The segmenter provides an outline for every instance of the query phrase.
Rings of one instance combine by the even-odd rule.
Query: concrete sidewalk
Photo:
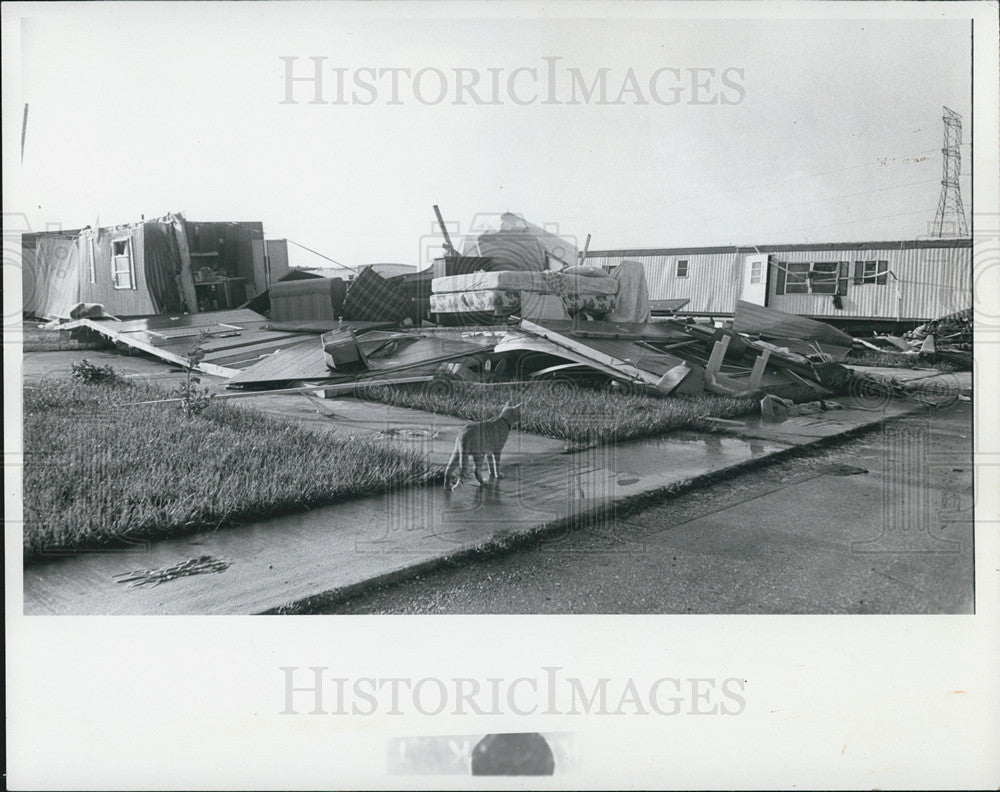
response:
[[[326,399],[301,393],[236,398],[229,403],[235,406],[250,407],[269,415],[296,422],[314,429],[369,435],[391,440],[422,455],[432,465],[444,467],[450,459],[458,432],[470,422],[464,419],[349,397]],[[532,460],[540,456],[550,457],[565,452],[569,447],[565,441],[513,430],[502,455],[502,465]]]
[[[618,444],[562,454],[563,442],[514,432],[502,457],[506,478],[482,488],[470,481],[451,494],[439,486],[406,489],[253,524],[162,541],[129,552],[84,554],[48,561],[25,568],[24,607],[27,614],[255,614],[318,598],[332,598],[355,589],[415,573],[466,553],[523,539],[544,530],[571,530],[573,522],[586,525],[614,515],[615,510],[750,464],[756,465],[794,449],[876,425],[887,419],[921,409],[917,404],[896,400],[874,406],[862,398],[836,399],[848,409],[791,418],[780,424],[763,424],[755,420],[733,428],[743,436],[679,433],[663,439]],[[461,420],[352,400],[310,400],[303,397],[280,396],[288,402],[271,401],[268,411],[311,420],[338,429],[395,435],[397,440],[417,443],[435,464],[445,462]],[[133,570],[163,568],[205,554],[231,562],[225,572],[180,578],[153,588],[118,585],[112,576]]]

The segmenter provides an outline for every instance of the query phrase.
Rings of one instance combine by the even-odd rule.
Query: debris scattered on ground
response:
[[[924,324],[903,336],[882,334],[856,339],[827,323],[740,300],[732,321],[682,319],[673,314],[686,300],[650,300],[643,264],[625,259],[612,270],[586,264],[587,246],[580,253],[572,242],[512,214],[501,215],[500,229],[485,228],[467,237],[461,253],[451,242],[439,211],[434,207],[445,236],[445,256],[421,272],[385,279],[371,267],[362,268],[352,280],[288,275],[246,304],[269,315],[248,309],[145,318],[127,321],[102,318],[101,306],[82,306],[76,319],[57,328],[95,333],[126,349],[144,352],[172,365],[185,366],[183,351],[192,335],[203,335],[203,355],[195,369],[227,380],[225,387],[255,392],[311,389],[330,397],[392,382],[421,382],[445,389],[455,382],[494,383],[545,380],[611,384],[621,390],[662,396],[694,396],[704,392],[727,396],[801,398],[803,387],[817,399],[856,390],[863,377],[840,364],[853,349],[865,354],[941,366],[972,364],[972,310],[961,311]],[[892,396],[905,395],[879,383],[867,384]]]
[[[822,400],[797,404],[789,400],[772,395],[767,395],[760,401],[761,417],[765,422],[781,422],[792,416],[801,416],[843,408],[839,402]]]
[[[874,359],[872,365],[919,367],[926,366],[971,370],[973,345],[973,313],[971,309],[966,309],[920,325],[902,336],[879,334],[866,338],[855,338],[855,349],[863,348],[880,354],[876,357],[861,355],[862,360]]]
[[[220,560],[208,555],[204,555],[171,566],[153,570],[138,570],[119,574],[114,576],[117,583],[127,583],[131,587],[151,585],[155,587],[162,583],[182,577],[211,573],[222,572],[230,566],[231,562]]]
[[[955,363],[964,367],[971,367],[973,343],[973,310],[969,308],[946,316],[919,326],[904,336],[911,348],[919,352],[922,357],[927,356],[932,359]]]

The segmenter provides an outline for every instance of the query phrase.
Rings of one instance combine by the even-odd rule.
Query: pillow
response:
[[[579,265],[575,265],[564,268],[560,272],[563,274],[572,274],[590,277],[608,277],[608,273],[603,268],[595,266]]]

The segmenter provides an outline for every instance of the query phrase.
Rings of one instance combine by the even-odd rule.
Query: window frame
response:
[[[886,285],[888,276],[888,260],[856,260],[853,280],[855,285]]]
[[[96,243],[94,235],[88,235],[89,275],[89,280],[90,284],[97,284],[96,252]]]
[[[689,275],[689,259],[675,259],[675,277],[680,278],[687,278]],[[683,272],[682,270],[682,266],[683,264]]]
[[[847,291],[849,262],[843,261],[787,261],[774,263],[780,275],[775,280],[775,296],[782,296],[788,294],[825,296],[846,295]],[[817,284],[821,286],[821,290],[816,289]]]
[[[112,240],[111,255],[111,277],[113,288],[117,290],[137,290],[136,282],[132,238],[128,237],[116,238]],[[120,274],[127,271],[129,285],[121,285]],[[125,243],[125,251],[121,254],[116,253],[117,246],[121,243]],[[127,270],[123,269],[119,263],[121,259],[127,259]]]

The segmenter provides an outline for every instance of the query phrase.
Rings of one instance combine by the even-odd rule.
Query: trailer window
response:
[[[676,265],[676,277],[688,277],[688,260],[677,260]]]
[[[135,282],[131,240],[130,238],[113,241],[112,268],[112,281],[115,289],[136,289]]]
[[[857,285],[864,284],[876,284],[883,285],[887,282],[888,262],[884,260],[869,260],[865,261],[855,261],[854,283]]]
[[[801,293],[808,293],[809,289],[809,280],[808,276],[811,264],[807,263],[792,262],[785,265],[786,276],[784,293],[792,294]]]
[[[783,291],[779,280],[776,294],[836,294],[838,289],[838,280],[839,262],[789,262],[782,265],[785,271],[784,286]]]

